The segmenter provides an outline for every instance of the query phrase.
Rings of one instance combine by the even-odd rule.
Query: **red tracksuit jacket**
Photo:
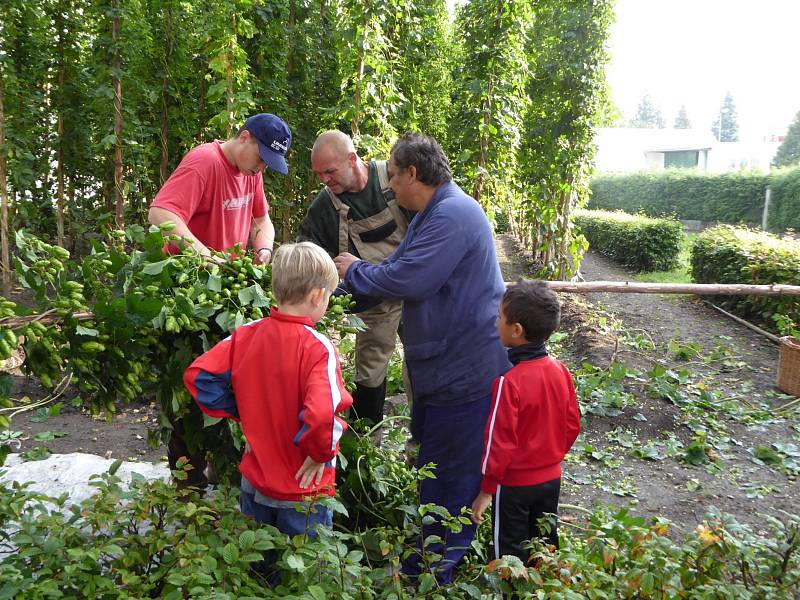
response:
[[[318,494],[334,495],[335,489],[335,457],[338,451],[338,441],[348,425],[334,414],[345,411],[352,405],[352,398],[344,387],[337,352],[329,340],[315,330],[311,318],[286,315],[272,307],[269,317],[238,328],[232,335],[195,360],[184,373],[184,383],[203,412],[214,417],[225,417],[240,421],[251,451],[244,454],[239,469],[249,482],[264,495],[274,499],[297,501]],[[327,463],[320,485],[301,489],[294,476],[307,456],[320,463]]]
[[[483,477],[481,490],[489,494],[495,494],[498,484],[512,486],[531,486],[561,477],[561,462],[580,432],[580,413],[571,375],[563,364],[548,355],[540,358],[522,361],[494,382],[492,405],[484,436],[484,452],[481,464]]]

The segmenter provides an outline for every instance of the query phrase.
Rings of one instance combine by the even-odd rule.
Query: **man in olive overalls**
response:
[[[311,156],[312,167],[326,187],[315,198],[300,226],[299,238],[317,243],[333,256],[346,252],[353,254],[370,263],[378,264],[398,247],[405,234],[411,214],[398,206],[389,187],[385,161],[363,161],[357,154],[351,138],[340,131],[332,130],[321,133],[314,143]],[[385,399],[387,367],[395,346],[401,311],[401,301],[385,301],[374,307],[357,314],[368,328],[356,335],[356,389],[353,395],[353,410],[358,418],[366,418],[376,423],[382,420]]]

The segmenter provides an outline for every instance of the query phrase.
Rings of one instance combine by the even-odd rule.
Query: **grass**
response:
[[[658,271],[654,272],[640,273],[634,276],[634,280],[642,282],[653,283],[691,283],[690,266],[690,251],[693,241],[698,234],[693,232],[690,232],[685,235],[679,255],[679,265],[675,269],[668,271]]]

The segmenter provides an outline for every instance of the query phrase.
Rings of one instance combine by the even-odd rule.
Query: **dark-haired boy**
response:
[[[543,538],[550,544],[558,548],[556,521],[544,532],[537,521],[544,515],[557,513],[560,490],[561,462],[580,431],[580,415],[571,375],[564,365],[547,354],[545,342],[557,328],[560,320],[560,305],[555,295],[544,282],[523,280],[509,287],[501,302],[497,324],[501,340],[509,350],[509,359],[515,367],[494,381],[492,406],[484,435],[484,449],[481,466],[483,476],[480,492],[472,504],[472,520],[481,523],[485,510],[494,501],[493,535],[495,556],[514,555],[526,562],[528,556],[522,544],[528,539]]]

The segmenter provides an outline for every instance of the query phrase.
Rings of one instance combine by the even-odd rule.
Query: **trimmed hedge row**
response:
[[[751,284],[777,284],[800,285],[800,241],[740,227],[720,226],[703,231],[694,241],[691,250],[691,278],[698,283]],[[760,296],[735,297],[731,302],[738,311],[746,315],[755,315],[770,322],[773,314],[784,314],[796,322],[800,322],[800,301],[796,298],[787,298]]]
[[[622,210],[629,213],[642,213],[654,217],[675,215],[682,219],[760,224],[763,208],[766,188],[769,183],[769,175],[757,172],[740,172],[720,174],[709,174],[701,171],[670,169],[662,171],[597,176],[592,179],[591,186],[592,195],[588,205],[589,209]]]
[[[589,242],[590,246],[617,263],[636,271],[654,271],[671,270],[677,266],[679,253],[684,236],[681,224],[673,219],[654,219],[639,215],[635,216],[622,212],[579,210],[575,212],[574,221]]]
[[[587,208],[603,210],[622,210],[631,214],[642,213],[652,217],[675,216],[680,218],[736,224],[740,223],[761,225],[766,187],[771,188],[771,202],[768,225],[771,230],[800,229],[800,167],[773,170],[770,174],[755,172],[742,172],[714,174],[688,170],[670,170],[629,174],[601,175],[594,177],[591,183],[592,196]]]
[[[771,201],[768,218],[768,225],[771,230],[781,230],[789,228],[800,230],[800,168],[788,168],[775,171],[770,176]]]

